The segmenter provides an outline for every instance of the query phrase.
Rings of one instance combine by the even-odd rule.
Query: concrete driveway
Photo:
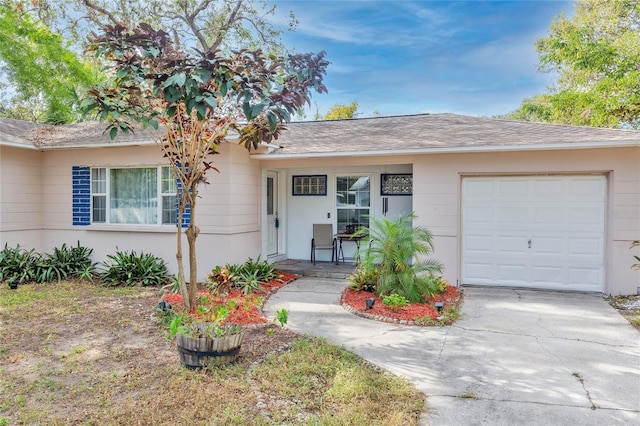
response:
[[[298,332],[324,337],[353,351],[368,360],[392,372],[408,377],[427,397],[428,410],[423,417],[423,425],[640,425],[640,334],[598,295],[492,288],[466,288],[462,319],[456,325],[443,328],[399,326],[364,319],[348,313],[338,303],[340,294],[347,281],[318,278],[302,278],[283,288],[268,301],[264,312],[271,319],[277,309],[286,308],[290,311],[288,327]]]

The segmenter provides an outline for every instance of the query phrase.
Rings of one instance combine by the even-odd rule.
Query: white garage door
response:
[[[462,180],[462,283],[472,285],[491,285],[579,291],[593,291],[600,292],[604,290],[604,246],[606,178],[600,175],[574,176],[469,177]]]

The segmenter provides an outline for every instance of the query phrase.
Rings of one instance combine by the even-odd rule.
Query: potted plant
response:
[[[211,365],[221,365],[233,362],[240,350],[245,331],[244,327],[236,324],[221,325],[220,321],[209,322],[186,323],[185,316],[178,315],[173,320],[170,326],[170,336],[176,336],[177,346],[181,363],[188,369],[199,369]]]

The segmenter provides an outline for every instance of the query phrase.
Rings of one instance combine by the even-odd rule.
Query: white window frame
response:
[[[173,191],[167,191],[163,192],[163,181],[162,170],[165,169],[171,170],[171,166],[161,165],[152,165],[148,166],[138,165],[140,166],[122,167],[91,167],[90,176],[90,200],[91,224],[104,225],[111,225],[135,227],[159,226],[176,226],[177,220],[177,212],[173,217],[173,222],[163,223],[163,206],[165,197],[177,197],[177,185],[174,180]],[[110,221],[111,189],[110,172],[114,169],[148,169],[150,168],[156,168],[157,192],[157,200],[156,207],[157,211],[156,218],[156,223],[113,223]],[[105,206],[105,214],[104,221],[96,221],[94,218],[94,203],[95,197],[103,197]],[[94,191],[95,187],[94,170],[104,170],[104,192],[100,192]]]
[[[338,173],[334,175],[334,200],[335,222],[337,232],[345,232],[345,228],[340,228],[339,215],[338,210],[344,209],[367,210],[367,214],[370,215],[373,210],[373,191],[374,177],[372,173],[360,172],[354,172],[350,173]],[[338,178],[355,177],[361,178],[365,177],[369,178],[369,205],[365,207],[347,206],[339,206],[337,201],[338,189]],[[370,226],[370,221],[367,222]]]

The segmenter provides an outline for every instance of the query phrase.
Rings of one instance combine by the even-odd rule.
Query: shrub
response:
[[[268,282],[277,277],[278,275],[275,269],[267,260],[261,261],[259,256],[256,260],[249,258],[244,264],[240,266],[237,272],[239,277],[238,284],[242,286],[244,284],[242,277],[246,277],[252,280],[256,280],[258,283],[263,282]]]
[[[14,248],[9,248],[7,243],[4,248],[0,253],[0,281],[7,282],[9,286],[14,288],[18,284],[34,281],[36,277],[36,269],[40,256],[36,254],[34,248],[28,251],[21,248],[19,244]]]
[[[268,282],[279,276],[274,267],[267,260],[261,261],[259,256],[256,260],[249,258],[243,265],[231,264],[226,264],[225,267],[216,266],[208,276],[210,290],[215,293],[226,294],[233,288],[238,288],[245,294],[249,294],[259,288],[260,283]]]
[[[54,248],[53,252],[40,257],[37,262],[36,275],[36,281],[41,282],[60,281],[67,278],[78,278],[92,280],[95,266],[91,261],[92,249],[81,246],[79,241],[75,247],[64,244],[59,248]]]
[[[400,310],[400,308],[408,305],[409,301],[404,297],[397,294],[392,294],[383,296],[382,301],[385,306],[387,306],[396,311]]]
[[[151,254],[142,252],[138,255],[135,251],[127,252],[122,252],[117,250],[115,255],[107,255],[108,260],[102,263],[102,271],[100,275],[107,285],[116,286],[123,285],[132,286],[136,285],[149,286],[159,285],[166,283],[169,279],[167,268],[165,263],[162,259]]]
[[[224,267],[216,266],[211,273],[207,275],[209,285],[208,286],[212,293],[216,293],[224,297],[235,287],[237,280],[236,272],[238,267],[234,268],[231,264]]]
[[[357,234],[369,237],[370,245],[363,244],[358,252],[363,268],[377,268],[379,274],[375,293],[380,297],[394,293],[403,296],[411,302],[424,302],[426,296],[433,294],[432,283],[429,277],[421,274],[426,273],[442,272],[443,266],[440,262],[431,259],[417,260],[416,256],[420,255],[425,256],[433,252],[432,235],[428,230],[421,227],[413,227],[411,223],[416,215],[412,213],[397,218],[393,221],[383,217],[371,217],[371,228],[358,230]]]
[[[377,268],[371,265],[359,264],[355,272],[349,277],[349,287],[356,291],[364,291],[375,292],[379,274]]]

